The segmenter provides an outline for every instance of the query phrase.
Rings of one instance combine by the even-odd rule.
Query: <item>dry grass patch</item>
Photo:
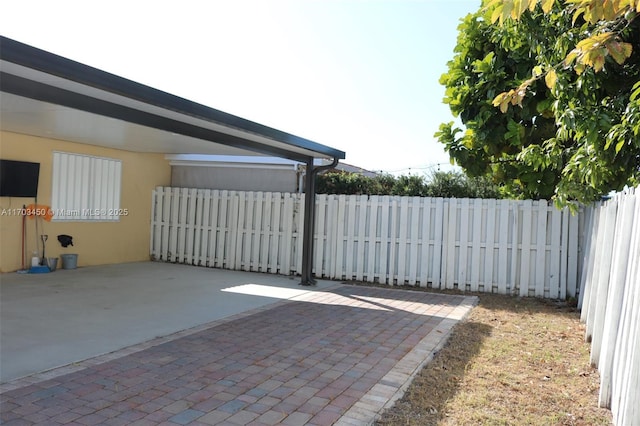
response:
[[[568,305],[532,298],[521,298],[479,293],[480,303],[472,311],[468,319],[455,327],[448,343],[416,377],[403,398],[378,421],[377,425],[465,425],[469,424],[510,425],[587,425],[612,424],[609,410],[597,408],[599,375],[589,364],[589,345],[584,342],[584,325],[579,322],[579,313]]]

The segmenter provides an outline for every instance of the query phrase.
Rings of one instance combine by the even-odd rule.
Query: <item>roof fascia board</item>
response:
[[[98,69],[13,40],[0,35],[0,59],[89,86],[146,103],[228,126],[264,136],[277,141],[283,142],[296,148],[317,152],[321,156],[342,159],[346,158],[344,152],[318,143],[211,108],[168,93]],[[281,155],[271,151],[272,155]]]
[[[29,80],[10,74],[0,72],[0,90],[12,94],[72,108],[165,131],[235,147],[267,155],[276,155],[280,157],[302,162],[310,157],[295,152],[267,145],[224,133],[188,124],[181,121],[170,119],[128,107],[89,97],[73,92]]]

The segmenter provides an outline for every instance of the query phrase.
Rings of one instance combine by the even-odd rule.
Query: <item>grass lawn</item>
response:
[[[610,411],[597,407],[599,384],[599,374],[589,363],[589,344],[584,342],[584,325],[580,323],[577,310],[565,304],[541,299],[512,297],[490,294],[477,294],[481,300],[467,319],[456,326],[448,343],[416,377],[404,396],[375,424],[382,425],[590,425],[612,424]]]

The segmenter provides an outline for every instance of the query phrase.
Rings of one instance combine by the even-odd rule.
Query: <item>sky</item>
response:
[[[22,0],[3,3],[0,18],[0,34],[13,39],[188,99],[346,152],[345,162],[365,169],[400,174],[420,174],[449,169],[449,156],[433,136],[441,123],[455,120],[443,102],[444,89],[438,81],[453,53],[460,18],[478,9],[481,0],[242,0],[176,1],[116,0],[107,2],[79,1]]]

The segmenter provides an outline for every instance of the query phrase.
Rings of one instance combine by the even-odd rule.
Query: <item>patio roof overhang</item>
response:
[[[310,171],[314,171],[314,159],[319,158],[336,162],[346,157],[344,152],[171,94],[109,73],[22,43],[0,35],[0,130],[137,152],[175,154],[252,155],[275,156],[305,163]],[[313,204],[308,204],[315,197],[312,190],[307,198],[306,212],[303,258],[303,265],[312,264],[306,257],[312,254]],[[303,266],[303,284],[312,282],[311,271]],[[307,173],[312,178],[316,173]]]

